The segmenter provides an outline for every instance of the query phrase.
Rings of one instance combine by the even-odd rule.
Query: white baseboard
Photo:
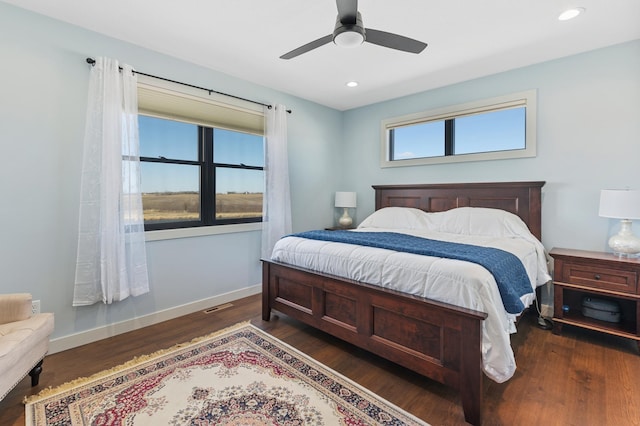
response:
[[[74,334],[54,339],[50,341],[49,354],[52,354],[127,332],[172,319],[249,296],[260,293],[262,289],[261,283],[250,287],[205,299],[156,312],[129,320],[111,324]]]

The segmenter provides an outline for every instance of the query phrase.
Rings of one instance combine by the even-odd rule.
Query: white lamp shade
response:
[[[604,217],[622,219],[640,219],[640,190],[602,190],[600,197],[599,216]]]
[[[356,196],[357,196],[356,192],[336,192],[335,197],[335,207],[339,207],[354,208],[356,207]]]

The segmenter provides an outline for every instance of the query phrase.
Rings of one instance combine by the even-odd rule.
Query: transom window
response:
[[[224,114],[219,114],[221,105],[204,103],[201,99],[188,99],[181,94],[166,92],[153,92],[153,88],[143,88],[153,95],[139,91],[139,119],[141,182],[145,230],[155,230],[256,222],[261,221],[264,189],[264,154],[263,119],[250,123],[232,109],[226,113],[227,128],[222,127],[225,123]],[[239,111],[254,120],[255,113]],[[232,123],[229,117],[235,118],[236,124]]]
[[[382,140],[381,167],[410,166],[428,164],[513,158],[532,157],[536,155],[535,90],[502,97],[389,119],[382,122]]]

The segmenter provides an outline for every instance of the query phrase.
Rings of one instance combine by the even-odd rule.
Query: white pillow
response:
[[[424,229],[429,227],[429,223],[426,212],[415,208],[403,207],[388,207],[377,210],[361,222],[358,228],[376,228],[399,229]]]
[[[500,237],[511,236],[521,236],[530,234],[528,228],[521,218],[514,214],[503,210],[498,209],[474,207],[461,207],[442,212],[430,213],[430,221],[435,231],[467,235],[492,236]]]
[[[416,208],[400,207],[387,207],[376,211],[361,222],[358,228],[412,229],[421,229],[453,234],[504,237],[509,236],[527,236],[531,233],[524,222],[516,215],[506,211],[498,209],[474,207],[462,207],[440,212],[425,212]]]

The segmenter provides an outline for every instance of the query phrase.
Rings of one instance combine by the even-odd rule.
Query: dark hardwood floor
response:
[[[464,418],[458,395],[455,391],[297,322],[275,311],[269,323],[262,321],[260,294],[232,302],[233,306],[208,314],[199,312],[80,347],[46,356],[39,386],[31,388],[28,376],[0,402],[0,426],[24,425],[23,398],[50,386],[56,386],[80,377],[84,377],[123,363],[138,355],[154,352],[237,323],[247,320],[420,418],[434,425],[465,425]],[[640,358],[635,342],[566,326],[562,337],[538,328],[534,315],[525,315],[519,326],[519,332],[511,337],[519,369],[507,383],[497,384],[485,378],[483,416],[486,425],[640,425]]]

